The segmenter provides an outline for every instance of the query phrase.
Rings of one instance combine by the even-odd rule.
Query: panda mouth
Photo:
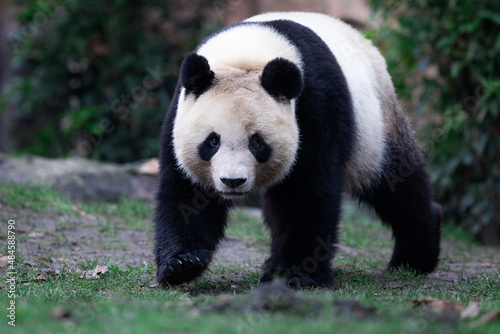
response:
[[[248,192],[242,192],[233,191],[229,192],[220,192],[220,195],[225,198],[228,199],[236,199],[244,197],[250,193]]]

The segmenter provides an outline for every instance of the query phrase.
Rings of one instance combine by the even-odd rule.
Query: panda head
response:
[[[283,179],[291,169],[296,157],[299,144],[299,131],[295,116],[295,100],[301,93],[303,86],[302,74],[296,64],[282,58],[273,59],[259,69],[244,69],[225,66],[219,66],[211,69],[207,59],[200,55],[193,53],[186,58],[181,69],[181,83],[183,88],[179,100],[173,133],[173,143],[178,165],[193,182],[215,189],[224,199],[237,199],[255,190],[263,190]]]

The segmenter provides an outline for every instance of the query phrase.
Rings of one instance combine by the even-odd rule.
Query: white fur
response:
[[[265,188],[285,177],[294,163],[299,142],[299,131],[295,118],[295,101],[280,102],[271,97],[260,84],[260,70],[249,71],[227,67],[215,71],[215,85],[197,99],[191,94],[186,97],[184,91],[180,97],[173,132],[174,148],[179,167],[194,181],[207,186],[212,186],[228,199],[237,197],[226,194],[233,191],[244,193]],[[249,150],[249,138],[258,132],[273,149],[271,157],[266,163],[259,164]],[[208,162],[201,160],[198,154],[198,147],[212,131],[220,135],[220,147],[216,154]],[[236,189],[232,189],[221,183],[221,178],[246,178],[247,182]]]
[[[377,86],[386,84],[377,82],[377,71],[385,71],[385,62],[376,48],[357,31],[341,21],[326,15],[315,13],[291,12],[287,13],[270,13],[254,16],[245,21],[255,22],[282,19],[290,20],[310,28],[327,44],[338,62],[346,78],[353,101],[357,131],[357,140],[352,157],[346,168],[346,185],[351,192],[368,185],[374,178],[379,177],[383,160],[385,130],[381,98]],[[374,66],[384,66],[383,70]]]
[[[197,99],[192,96],[186,97],[184,87],[181,91],[174,128],[174,148],[179,167],[194,181],[204,185],[214,186],[224,197],[231,199],[232,196],[224,194],[233,190],[222,183],[220,178],[246,178],[247,182],[234,190],[244,193],[257,189],[263,189],[280,180],[288,174],[294,162],[299,142],[298,127],[295,120],[295,100],[280,104],[264,90],[260,83],[260,74],[269,61],[279,57],[287,59],[301,67],[302,63],[298,49],[285,38],[269,27],[250,25],[233,27],[217,34],[200,46],[196,52],[207,59],[211,69],[215,74],[215,84]],[[263,164],[258,164],[248,148],[248,139],[256,132],[260,133],[273,149],[271,160]],[[198,155],[197,147],[213,131],[221,135],[221,147],[209,162],[202,162]]]
[[[235,68],[249,70],[258,69],[262,70],[268,62],[278,57],[281,57],[289,60],[301,67],[301,60],[300,55],[295,46],[289,42],[286,38],[279,34],[269,27],[253,25],[243,25],[228,29],[218,34],[210,39],[197,50],[198,54],[203,56],[208,59],[210,67],[214,70],[227,66]]]

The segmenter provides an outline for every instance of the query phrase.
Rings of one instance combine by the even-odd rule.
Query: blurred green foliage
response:
[[[373,40],[383,51],[400,98],[406,100],[414,119],[423,119],[425,124],[422,135],[432,167],[432,175],[439,199],[444,208],[447,217],[464,226],[487,243],[500,243],[500,25],[500,1],[494,0],[411,1],[371,0],[376,11],[375,22],[379,23]]]
[[[174,91],[180,63],[185,55],[194,48],[203,37],[218,28],[216,12],[220,8],[212,1],[154,0],[114,0],[108,1],[86,0],[56,0],[36,1],[18,0],[22,30],[8,36],[17,74],[4,95],[2,103],[13,111],[14,127],[11,133],[12,151],[47,156],[61,156],[76,155],[110,161],[122,162],[157,156],[159,151],[159,134],[162,121]]]

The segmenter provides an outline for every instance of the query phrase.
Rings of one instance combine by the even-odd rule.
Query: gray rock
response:
[[[80,158],[52,159],[30,156],[18,158],[12,158],[0,153],[0,183],[13,184],[22,184],[30,186],[42,186],[56,190],[74,200],[93,201],[116,201],[123,197],[133,199],[154,199],[157,185],[157,176],[138,173],[142,162],[133,163],[122,165],[107,163],[100,163]]]

